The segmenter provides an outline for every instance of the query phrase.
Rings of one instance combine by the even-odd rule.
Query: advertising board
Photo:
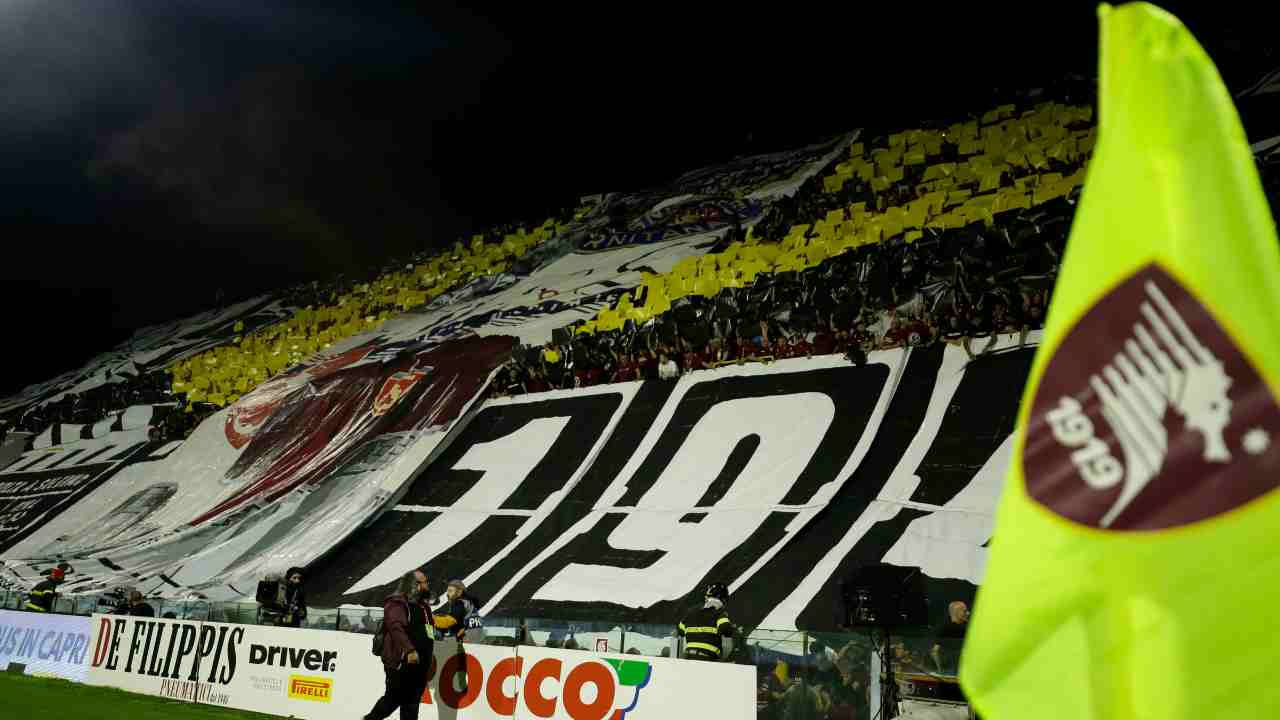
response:
[[[0,610],[0,672],[8,671],[11,665],[20,664],[25,666],[25,674],[43,677],[54,677],[83,682],[88,669],[87,661],[91,630],[90,618],[81,617]]]
[[[370,636],[352,633],[96,615],[87,657],[87,683],[173,699],[311,720],[326,720],[364,716],[384,692],[385,674],[381,660],[370,653]],[[670,718],[692,713],[713,713],[719,717],[753,717],[755,672],[753,667],[534,647],[459,646],[454,641],[437,642],[420,708],[422,718],[609,720]]]

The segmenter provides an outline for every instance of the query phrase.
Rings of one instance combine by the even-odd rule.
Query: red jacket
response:
[[[420,605],[410,602],[403,593],[395,593],[384,600],[384,611],[383,622],[384,640],[382,650],[382,659],[385,669],[395,670],[410,651],[414,649],[408,633],[409,618],[406,611],[411,608],[415,612],[427,612]],[[419,661],[430,662],[430,657]]]

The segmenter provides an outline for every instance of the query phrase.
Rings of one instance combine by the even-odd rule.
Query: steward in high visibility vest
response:
[[[65,578],[65,571],[59,566],[50,571],[49,578],[37,584],[29,594],[28,599],[23,608],[28,611],[45,613],[52,612],[56,595],[56,588]]]
[[[678,634],[684,641],[684,658],[700,660],[719,661],[729,656],[736,631],[724,608],[728,595],[728,588],[723,583],[713,583],[706,590],[704,607],[689,614],[678,626]]]

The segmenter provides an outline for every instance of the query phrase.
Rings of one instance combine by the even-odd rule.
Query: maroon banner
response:
[[[463,337],[418,353],[406,352],[384,362],[366,362],[326,372],[313,372],[311,381],[292,390],[285,398],[272,402],[275,410],[255,432],[239,458],[227,473],[227,478],[253,477],[240,491],[192,521],[194,526],[255,499],[271,500],[299,486],[320,481],[367,441],[383,434],[440,427],[456,419],[468,402],[481,390],[492,372],[508,359],[515,344],[513,337]],[[357,350],[338,358],[352,363],[370,353]]]

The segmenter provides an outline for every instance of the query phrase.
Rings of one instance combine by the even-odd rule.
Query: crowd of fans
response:
[[[499,372],[492,391],[499,396],[644,379],[672,379],[686,373],[727,364],[840,354],[860,364],[874,350],[953,341],[975,357],[990,349],[996,334],[1013,333],[1021,337],[1042,326],[1079,191],[1078,186],[1060,197],[959,227],[929,228],[854,247],[803,270],[761,273],[743,287],[724,287],[712,296],[692,294],[672,300],[668,312],[612,330],[577,332],[580,322],[557,334],[554,342],[520,349]],[[339,276],[295,285],[279,295],[283,305],[300,309],[294,323],[266,329],[265,342],[246,337],[174,368],[108,377],[102,386],[0,416],[0,440],[13,430],[38,435],[54,423],[91,426],[134,404],[168,405],[187,411],[157,415],[153,438],[184,438],[202,419],[263,380],[341,336],[364,329],[398,311],[461,286],[483,273],[500,271],[517,256],[502,246],[525,232],[515,223],[501,225],[443,252],[431,250]],[[858,177],[831,185],[840,157],[793,193],[772,203],[749,232],[736,222],[722,234],[712,253],[746,241],[780,245],[799,227],[856,204],[880,210],[917,201],[928,190],[924,164],[903,166],[901,177],[886,185]],[[1280,170],[1274,165],[1261,167],[1264,188],[1274,209],[1280,196]],[[1086,99],[1089,84],[1073,81],[1053,90],[1054,96],[1069,103]],[[539,239],[574,219],[574,209],[559,210],[539,230]],[[1075,165],[1051,156],[1033,171],[1066,175]],[[943,143],[930,163],[962,162],[955,144]],[[517,254],[536,248],[540,241],[522,240]],[[644,304],[649,287],[636,290],[633,304]],[[868,141],[868,147],[887,145],[887,134]],[[1000,180],[1005,187],[1019,179],[1015,171]],[[196,360],[222,362],[210,372]],[[448,262],[466,266],[464,273],[446,269]],[[939,132],[945,126],[934,122],[921,127]]]
[[[713,297],[691,295],[672,301],[672,310],[637,327],[632,322],[620,330],[573,334],[567,339],[517,352],[496,378],[495,393],[509,395],[643,379],[669,379],[688,372],[738,362],[843,354],[860,363],[871,351],[902,346],[922,346],[941,341],[957,342],[974,357],[991,347],[994,334],[1027,332],[1042,326],[1079,190],[1029,209],[997,215],[990,227],[980,221],[961,228],[933,231],[909,244],[902,239],[860,246],[802,271],[758,275],[750,287],[726,287]],[[752,232],[776,241],[781,228],[789,228],[809,213],[821,215],[847,201],[848,195],[824,192],[816,175],[791,198],[774,205]],[[867,193],[863,183],[848,183],[842,193]],[[737,240],[731,228],[721,245]],[[907,195],[907,187],[890,191]]]
[[[14,410],[0,420],[0,443],[13,431],[38,436],[55,423],[81,428],[90,427],[114,418],[128,407],[142,405],[168,406],[175,402],[169,390],[168,377],[162,372],[124,373],[114,374],[104,370],[103,383],[79,393],[69,392],[57,400]],[[183,437],[193,427],[195,418],[174,418],[156,425],[166,438]],[[168,418],[172,415],[161,412],[155,416]],[[62,438],[66,443],[77,438]]]
[[[90,427],[136,405],[153,405],[160,409],[155,415],[149,433],[152,440],[184,439],[206,418],[239,396],[240,386],[229,382],[220,388],[217,379],[201,388],[192,387],[190,367],[213,356],[221,359],[244,350],[246,338],[237,336],[231,344],[210,350],[180,366],[122,373],[104,372],[102,384],[85,391],[67,393],[54,402],[35,403],[12,410],[0,418],[0,444],[14,433],[26,433],[28,446],[55,423]],[[396,291],[378,291],[379,284],[388,285],[392,279],[412,278],[416,288],[435,281],[437,288],[430,297],[453,290],[475,278],[475,272],[423,279],[426,267],[477,256],[477,248],[500,246],[504,240],[525,232],[518,223],[505,223],[473,236],[470,248],[457,241],[449,250],[424,250],[402,258],[295,285],[278,293],[277,298],[282,306],[299,310],[291,320],[267,328],[262,332],[285,343],[296,339],[297,330],[289,324],[302,318],[310,320],[311,342],[296,343],[269,366],[264,362],[260,375],[244,379],[262,381],[319,348],[321,339],[336,339],[341,330],[356,332],[365,325],[337,328],[339,316],[316,317],[314,309],[345,305],[352,298],[359,298],[357,316],[371,324],[407,307],[403,286]],[[562,208],[554,213],[551,221],[563,223],[573,218],[573,208]],[[430,299],[426,295],[407,299],[411,304]],[[183,378],[175,384],[175,367]],[[227,300],[219,293],[217,302],[222,305]],[[543,238],[544,229],[532,237]]]
[[[424,252],[386,264],[371,280],[372,271],[294,287],[284,297],[297,308],[289,319],[238,335],[231,344],[215,347],[171,365],[172,390],[186,401],[188,409],[201,401],[220,408],[230,405],[264,381],[328,347],[360,333],[374,330],[396,313],[436,302],[448,302],[450,293],[472,282],[510,271],[514,264],[561,233],[563,227],[553,216],[530,230],[505,226],[474,235],[468,243],[456,242],[449,248]]]
[[[1013,333],[1024,344],[1029,331],[1042,328],[1081,187],[1075,185],[1066,192],[959,227],[929,228],[854,247],[803,270],[759,274],[745,287],[724,286],[712,296],[690,294],[671,301],[669,310],[615,329],[599,330],[581,321],[563,329],[550,344],[521,348],[499,372],[492,392],[504,396],[627,381],[672,379],[688,372],[735,363],[840,354],[859,364],[873,351],[904,346],[923,346],[942,341],[957,343],[973,358],[993,348],[996,334]],[[907,165],[894,183],[855,177],[846,182],[829,183],[841,163],[839,158],[804,183],[794,195],[776,200],[748,233],[736,224],[725,232],[710,253],[721,252],[750,238],[762,244],[784,244],[799,227],[808,228],[803,238],[814,238],[813,222],[854,205],[883,210],[916,202],[930,189],[926,164]],[[1035,162],[1009,168],[994,187],[1007,188],[1044,177],[1081,175],[1083,156],[1045,154]],[[1076,77],[1055,88],[1021,99],[1037,103],[1050,94],[1067,103],[1089,103],[1091,84]],[[1260,166],[1263,186],[1273,210],[1280,209],[1280,163]],[[928,161],[932,165],[964,162],[959,145],[947,140]],[[644,286],[613,308],[644,306],[652,286]],[[1084,114],[1063,126],[1078,135],[1090,127]],[[892,144],[887,136],[877,136],[866,146],[881,147]],[[944,126],[936,122],[921,127],[938,133]]]
[[[868,692],[870,644],[860,637],[844,642],[838,650],[817,642],[812,644],[809,653],[798,662],[760,657],[753,659],[757,670],[757,719],[766,720],[851,720],[867,718],[870,697]],[[755,655],[767,655],[754,648]]]
[[[645,379],[671,379],[688,372],[735,363],[842,354],[860,364],[871,351],[902,346],[924,346],[941,341],[957,341],[973,356],[990,349],[997,333],[1019,333],[1023,342],[1028,331],[1042,326],[1066,232],[1067,215],[1045,214],[1030,234],[975,235],[970,246],[945,240],[903,245],[878,245],[862,247],[808,271],[761,277],[750,288],[727,288],[714,298],[690,296],[669,314],[651,321],[647,327],[578,335],[568,342],[527,348],[500,370],[493,387],[499,396]]]

